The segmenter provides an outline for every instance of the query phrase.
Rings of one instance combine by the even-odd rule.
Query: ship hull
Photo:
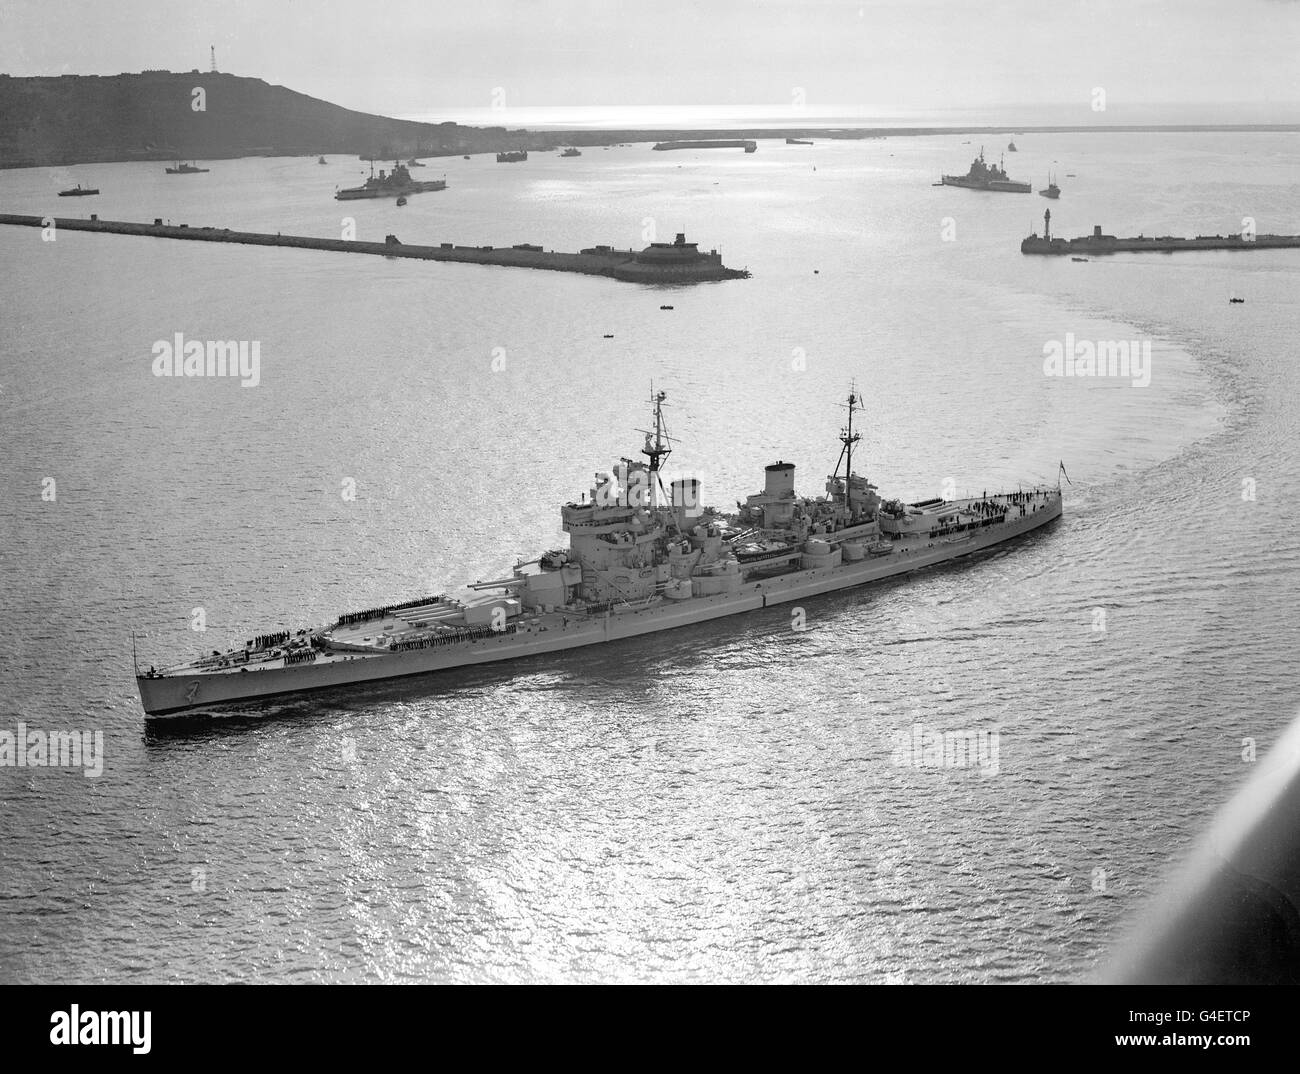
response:
[[[579,612],[555,613],[540,617],[541,626],[522,626],[515,632],[469,640],[453,646],[356,657],[261,670],[136,677],[143,706],[150,719],[181,717],[274,697],[407,677],[546,654],[678,628],[863,585],[947,562],[1019,538],[1056,520],[1062,513],[1059,493],[1044,506],[994,526],[972,531],[958,540],[900,541],[889,554],[831,567],[801,570],[743,583],[739,592],[692,598],[678,602],[667,600],[640,609],[632,607],[593,616]]]

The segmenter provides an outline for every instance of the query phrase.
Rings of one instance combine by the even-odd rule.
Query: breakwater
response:
[[[657,151],[722,148],[742,148],[747,153],[752,153],[757,150],[757,141],[745,139],[708,139],[706,140],[687,140],[665,141],[655,144],[652,148]]]
[[[693,260],[681,259],[670,264],[645,259],[646,251],[618,250],[603,245],[572,253],[548,251],[535,244],[518,244],[511,247],[403,244],[394,234],[379,242],[235,231],[226,228],[196,227],[183,224],[146,223],[102,220],[93,215],[89,218],[52,217],[57,229],[179,240],[296,248],[325,251],[581,273],[632,282],[653,283],[689,283],[748,278],[748,271],[725,268],[716,254],[699,253]],[[0,214],[0,224],[44,228],[49,218],[31,215]]]
[[[1084,253],[1099,255],[1122,252],[1174,252],[1192,250],[1244,250],[1300,247],[1300,235],[1284,235],[1262,234],[1248,236],[1241,234],[1202,236],[1191,238],[1172,236],[1155,236],[1119,237],[1103,234],[1097,225],[1092,235],[1070,239],[1052,238],[1049,232],[1042,237],[1032,234],[1021,241],[1022,254],[1055,255],[1080,254]]]

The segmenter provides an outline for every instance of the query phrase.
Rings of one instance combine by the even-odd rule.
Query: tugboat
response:
[[[522,162],[528,159],[528,150],[520,150],[518,151],[497,152],[495,160],[499,163]]]
[[[578,149],[574,147],[567,147],[561,154],[562,157],[578,157],[582,155]]]
[[[1046,189],[1040,190],[1039,194],[1050,199],[1058,199],[1060,195],[1060,189],[1054,178],[1049,175],[1049,183]]]
[[[855,416],[863,411],[856,392],[849,393],[847,425],[840,432],[841,451],[822,496],[796,496],[794,464],[780,460],[766,467],[764,487],[729,514],[701,505],[699,479],[683,476],[664,485],[661,468],[675,446],[664,421],[665,392],[652,396],[653,420],[640,451],[645,461],[622,458],[580,498],[559,508],[570,547],[545,551],[499,579],[475,583],[460,596],[425,596],[345,614],[326,626],[260,633],[240,646],[165,668],[135,672],[143,708],[149,718],[201,713],[254,700],[541,655],[638,636],[796,602],[929,567],[1023,537],[1062,516],[1060,484],[953,500],[934,498],[910,504],[881,498],[867,477],[854,472]]]
[[[98,188],[83,188],[79,183],[76,187],[67,190],[59,191],[57,196],[62,197],[74,197],[99,195],[100,192]]]
[[[981,190],[1000,192],[1032,192],[1031,184],[1012,180],[1001,165],[986,164],[982,147],[980,153],[973,161],[969,171],[965,176],[943,175],[938,185],[949,185]]]
[[[381,169],[377,178],[371,161],[371,174],[362,187],[342,189],[335,193],[336,200],[349,200],[368,199],[407,195],[431,191],[439,191],[446,188],[446,180],[416,181],[411,178],[406,168],[399,162],[395,162],[390,174]]]
[[[197,167],[195,162],[188,163],[178,162],[175,167],[169,167],[165,169],[167,174],[195,174],[206,173],[211,170]]]

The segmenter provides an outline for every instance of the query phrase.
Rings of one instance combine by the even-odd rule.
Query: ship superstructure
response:
[[[597,473],[590,490],[560,509],[569,545],[516,565],[507,577],[473,584],[460,596],[430,596],[346,614],[324,628],[277,631],[251,639],[242,647],[137,676],[143,707],[150,716],[178,715],[277,695],[420,674],[612,641],[733,615],[862,584],[949,560],[1028,533],[1061,515],[1061,489],[1044,486],[960,500],[882,501],[874,484],[853,470],[854,450],[862,438],[853,421],[864,412],[856,390],[849,395],[839,458],[819,497],[797,496],[794,464],[780,460],[766,467],[764,487],[728,513],[701,505],[699,479],[687,477],[662,482],[663,465],[673,449],[665,418],[665,392],[653,395],[653,423],[636,458],[622,458],[607,472]]]

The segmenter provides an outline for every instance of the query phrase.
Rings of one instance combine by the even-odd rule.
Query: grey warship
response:
[[[385,172],[382,168],[377,176],[374,175],[373,162],[371,168],[371,175],[361,187],[349,188],[338,190],[335,194],[336,200],[351,200],[406,196],[417,193],[444,190],[447,185],[445,180],[417,181],[411,178],[407,167],[395,161],[391,172]]]
[[[660,470],[673,448],[664,417],[665,392],[653,395],[653,428],[646,430],[641,461],[623,457],[580,498],[559,510],[570,545],[517,564],[506,577],[469,586],[462,596],[427,596],[342,615],[328,626],[262,634],[233,649],[135,675],[144,711],[152,719],[198,714],[262,699],[515,659],[629,638],[806,599],[932,566],[1021,537],[1062,516],[1061,487],[1040,486],[958,500],[935,498],[909,504],[879,498],[876,486],[853,470],[854,448],[862,438],[852,425],[861,408],[857,392],[849,393],[838,461],[817,498],[795,494],[795,464],[780,460],[766,467],[764,488],[727,513],[700,505],[700,481],[686,477],[663,484]]]
[[[1031,184],[1012,180],[1001,164],[989,164],[985,162],[982,147],[979,155],[974,159],[966,175],[942,175],[940,185],[956,186],[987,191],[1028,193],[1032,192]]]

